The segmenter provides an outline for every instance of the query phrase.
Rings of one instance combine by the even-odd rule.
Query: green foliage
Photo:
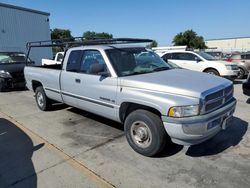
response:
[[[71,32],[71,31],[67,29],[62,29],[56,28],[52,30],[51,31],[51,38],[52,40],[57,39],[59,39],[72,38],[72,39],[69,40],[73,40],[73,35],[72,37]],[[63,47],[52,47],[52,50],[54,55],[58,52],[64,51]]]
[[[202,36],[198,36],[197,33],[192,30],[187,30],[187,31],[179,33],[174,37],[173,42],[175,46],[183,45],[187,45],[188,48],[202,49],[207,48],[205,44],[204,39]]]
[[[71,31],[67,29],[62,29],[56,28],[52,30],[51,31],[51,39],[57,39],[68,38],[72,38]]]
[[[86,40],[91,39],[97,38],[106,39],[112,39],[113,37],[113,35],[105,32],[97,33],[93,31],[88,31],[83,33],[83,38],[88,39]]]
[[[147,44],[147,48],[151,48],[159,46],[158,45],[157,41],[153,40],[148,46]]]

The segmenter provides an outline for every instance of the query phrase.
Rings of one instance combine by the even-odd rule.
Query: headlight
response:
[[[228,70],[238,70],[240,68],[236,65],[225,65]]]
[[[232,65],[225,65],[228,70],[233,70],[233,69]]]
[[[199,114],[199,105],[192,105],[188,106],[183,106],[171,107],[168,112],[168,116],[171,117],[184,117],[195,116]]]
[[[10,77],[11,76],[9,72],[2,70],[0,70],[0,76],[4,77],[8,76],[6,77]]]

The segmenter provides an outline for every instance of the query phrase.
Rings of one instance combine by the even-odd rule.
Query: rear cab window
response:
[[[66,68],[66,71],[71,72],[83,73],[88,74],[97,75],[101,72],[107,71],[107,67],[105,62],[101,54],[98,50],[73,50],[75,51],[71,51],[69,56]]]
[[[82,50],[73,50],[75,51],[71,51],[69,56],[67,64],[66,71],[73,72],[78,72],[80,67],[81,59],[83,52]]]

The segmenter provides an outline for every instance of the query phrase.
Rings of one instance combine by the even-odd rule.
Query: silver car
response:
[[[231,57],[228,58],[227,61],[233,62],[237,63],[240,71],[239,72],[238,78],[242,79],[243,78],[249,74],[250,68],[250,52],[248,53],[244,53],[232,54]]]

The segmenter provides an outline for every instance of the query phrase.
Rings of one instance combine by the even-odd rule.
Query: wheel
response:
[[[38,106],[40,110],[45,111],[49,110],[51,106],[51,102],[49,98],[46,95],[44,90],[42,86],[40,86],[36,88],[35,93],[35,97],[37,105]]]
[[[167,142],[168,138],[168,136],[164,128],[161,118],[155,114],[145,110],[136,110],[129,114],[125,121],[124,125],[126,137],[129,144],[135,151],[145,156],[153,156],[161,152],[161,151],[165,146]]]
[[[216,75],[216,76],[220,76],[219,72],[217,70],[213,69],[207,69],[205,72],[209,74]]]
[[[239,67],[239,73],[238,77],[239,79],[243,79],[245,75],[245,73],[244,69],[243,69]]]
[[[4,80],[2,79],[0,79],[0,92],[1,92],[5,91],[4,84]]]

